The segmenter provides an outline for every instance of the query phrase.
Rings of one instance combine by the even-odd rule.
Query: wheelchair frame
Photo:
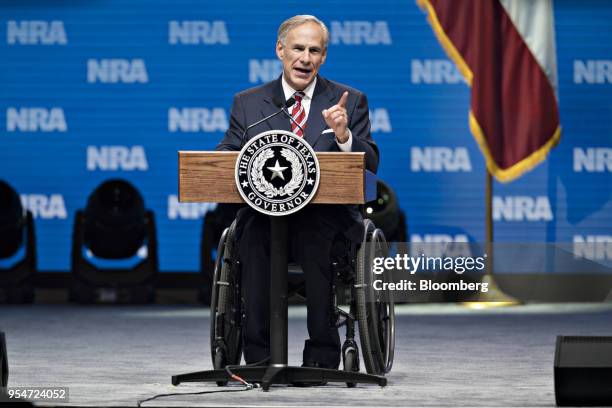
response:
[[[332,259],[332,270],[335,276],[334,287],[337,279],[350,286],[349,313],[338,307],[335,295],[333,305],[336,327],[346,326],[346,337],[341,350],[344,371],[360,372],[359,346],[355,340],[355,320],[358,324],[362,356],[367,374],[383,375],[390,372],[393,363],[395,340],[395,327],[394,304],[392,297],[373,294],[373,299],[366,296],[366,292],[371,285],[373,277],[370,267],[374,256],[386,256],[388,251],[384,234],[367,218],[364,222],[364,234],[362,242],[356,250],[350,250],[350,259],[347,263],[346,257]],[[236,220],[223,233],[219,241],[213,276],[210,315],[210,347],[213,366],[217,369],[239,364],[242,356],[242,322],[246,313],[242,304],[241,289],[240,264],[234,250],[234,235]],[[217,385],[226,385],[228,381],[217,381]],[[347,386],[354,387],[355,383],[347,382]]]

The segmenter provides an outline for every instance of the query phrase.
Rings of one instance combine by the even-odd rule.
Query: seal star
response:
[[[272,180],[276,178],[277,176],[281,178],[283,180],[285,180],[282,171],[288,168],[286,167],[281,167],[278,160],[276,160],[276,163],[274,167],[266,167],[273,172],[271,179]]]
[[[241,183],[241,184],[243,188],[246,188],[248,186],[248,182],[246,180]]]
[[[309,178],[307,180],[308,185],[313,185],[314,181],[313,179]]]

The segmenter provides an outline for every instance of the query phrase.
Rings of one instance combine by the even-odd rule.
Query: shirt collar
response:
[[[293,96],[296,91],[289,85],[285,79],[283,74],[281,82],[282,82],[282,86],[285,98],[286,101]],[[314,79],[303,91],[305,95],[303,98],[312,99],[317,80],[316,75]]]

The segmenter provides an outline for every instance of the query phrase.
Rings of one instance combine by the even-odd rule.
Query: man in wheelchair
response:
[[[300,15],[288,19],[279,26],[276,53],[283,66],[283,73],[279,78],[261,86],[235,94],[231,112],[230,126],[216,150],[240,150],[246,141],[264,131],[277,129],[290,130],[306,140],[315,151],[328,151],[365,152],[366,168],[376,173],[379,158],[378,149],[370,134],[369,110],[366,97],[362,92],[319,76],[318,72],[327,55],[329,34],[325,24],[314,16]],[[330,368],[339,367],[341,351],[338,328],[329,323],[334,320],[329,307],[332,296],[332,269],[330,265],[330,254],[335,236],[343,235],[356,242],[361,242],[364,235],[363,218],[357,206],[331,205],[312,205],[289,216],[289,254],[301,267],[305,275],[308,338],[305,343],[303,354],[303,365]],[[241,328],[244,356],[247,363],[260,362],[270,356],[270,324],[269,320],[270,280],[270,227],[268,217],[250,208],[243,208],[237,215],[233,236],[238,256],[241,261],[241,283],[245,310]],[[248,130],[249,125],[275,112],[282,103],[292,98],[296,101],[288,108],[292,118],[280,114]]]
[[[359,325],[359,338],[366,371],[370,374],[383,375],[391,370],[394,353],[394,306],[392,298],[370,291],[368,297],[366,293],[374,278],[371,263],[373,256],[387,256],[388,250],[384,235],[370,220],[365,219],[362,223],[354,223],[352,228],[334,237],[327,262],[330,282],[322,296],[318,291],[313,294],[319,302],[315,306],[320,318],[314,323],[332,340],[327,347],[329,360],[334,359],[328,367],[337,367],[339,358],[339,338],[337,328],[346,325],[346,338],[342,346],[341,353],[344,370],[358,372],[360,363],[358,345],[355,339],[356,321]],[[265,364],[269,356],[269,322],[266,316],[257,316],[259,321],[250,320],[252,328],[248,324],[254,310],[269,311],[268,293],[269,287],[256,282],[261,293],[248,286],[251,280],[244,273],[252,273],[251,269],[243,267],[240,254],[248,246],[235,241],[239,231],[237,218],[223,232],[219,242],[213,276],[211,303],[210,334],[211,356],[216,369],[239,364],[244,350],[247,363],[258,365]],[[289,292],[313,301],[307,292],[307,277],[295,270],[290,258],[288,284]],[[257,358],[251,354],[258,348],[249,345],[245,330],[256,330],[255,335],[262,339]],[[309,316],[308,324],[310,338],[306,341],[305,356],[312,356],[313,349],[318,351],[310,330],[312,323]],[[297,248],[301,241],[292,239],[291,249],[294,254],[308,252]],[[263,239],[253,245],[266,247],[270,235],[264,232]],[[305,360],[303,365],[324,367],[319,360]],[[253,301],[253,293],[261,300],[254,308],[249,308],[248,303]],[[360,243],[346,237],[361,233]],[[339,300],[350,307],[349,311],[337,304]],[[260,220],[264,226],[270,219],[264,218]],[[269,251],[262,256],[269,259]],[[356,383],[346,382],[351,387]],[[270,276],[266,269],[264,275]]]
[[[335,209],[319,208],[311,206],[300,212],[289,215],[289,259],[300,265],[304,274],[307,310],[307,325],[309,337],[304,343],[303,360],[305,366],[328,368],[338,368],[340,360],[340,340],[337,327],[331,324],[335,320],[330,305],[333,294],[332,289],[333,277],[330,258],[334,237],[343,231],[353,230],[353,235],[360,238],[363,234],[359,229],[362,225],[347,217],[342,217],[342,212]],[[239,258],[242,266],[242,284],[245,307],[245,318],[243,322],[244,354],[247,364],[263,360],[270,355],[269,301],[270,297],[270,231],[269,218],[249,208],[238,214],[235,234]]]

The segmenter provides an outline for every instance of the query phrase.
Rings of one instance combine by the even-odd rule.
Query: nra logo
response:
[[[179,108],[171,107],[168,112],[168,130],[171,132],[224,132],[229,127],[226,112],[223,108]]]
[[[463,147],[452,148],[446,147],[411,147],[411,171],[416,172],[472,172],[472,167],[467,148]]]
[[[493,199],[493,219],[496,221],[553,221],[553,215],[548,197],[544,196],[533,197],[527,196],[504,196],[506,197],[495,196]]]
[[[584,149],[580,148],[574,148],[573,153],[573,168],[574,172],[608,172],[612,171],[612,148],[588,148]]]
[[[6,126],[7,132],[13,132],[17,131],[24,132],[66,132],[68,129],[63,109],[61,108],[50,108],[52,109],[34,107],[26,108],[19,108],[9,107],[6,112]]]
[[[19,21],[9,20],[7,23],[7,44],[12,45],[16,44],[23,45],[66,45],[68,41],[63,21],[56,21],[26,20]]]
[[[227,29],[224,21],[201,21],[197,20],[193,21],[173,21],[169,22],[168,40],[169,44],[197,45],[201,44],[208,45],[221,44],[225,45],[230,43]]]
[[[383,108],[378,108],[369,110],[369,117],[371,124],[371,133],[388,133],[392,132],[392,128],[391,123],[387,109]]]
[[[579,84],[585,83],[588,84],[607,84],[612,83],[612,60],[574,60],[574,83]]]
[[[87,83],[94,83],[98,82],[103,83],[147,83],[149,80],[145,63],[143,59],[134,59],[130,60],[124,59],[88,59],[87,64]]]
[[[31,211],[34,218],[47,219],[67,219],[67,214],[65,200],[61,194],[53,194],[49,195],[37,194],[21,194],[20,196],[22,207]]]
[[[87,170],[92,171],[98,170],[107,171],[121,170],[126,171],[144,171],[148,170],[148,164],[144,148],[145,147],[137,145],[132,147],[124,146],[87,146]]]
[[[249,82],[254,84],[268,82],[279,77],[281,74],[283,69],[281,61],[277,59],[264,59],[260,60],[254,59],[249,59]]]
[[[464,244],[469,242],[468,236],[464,234],[458,234],[454,235],[446,234],[426,234],[422,235],[418,234],[411,234],[410,251],[417,256],[421,254],[425,254],[428,256],[472,256],[472,255],[469,245]]]
[[[168,205],[167,214],[169,220],[175,220],[179,219],[184,220],[197,220],[202,218],[206,213],[215,209],[217,205],[216,203],[179,203],[177,195],[169,195],[167,202]]]
[[[359,45],[392,45],[392,40],[387,21],[332,21],[330,25],[330,44]]]
[[[574,235],[573,240],[573,247],[574,255],[577,259],[581,257],[592,260],[612,260],[612,235],[588,235],[584,236],[580,235]]]
[[[411,82],[414,84],[457,84],[461,82],[465,82],[463,77],[451,61],[443,59],[435,59],[421,60],[413,59],[411,62]]]

